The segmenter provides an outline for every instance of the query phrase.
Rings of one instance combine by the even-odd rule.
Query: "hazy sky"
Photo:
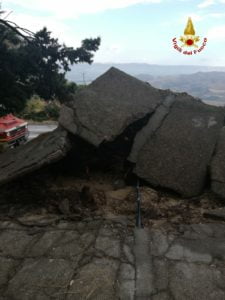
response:
[[[225,66],[225,0],[104,0],[11,0],[2,0],[2,9],[13,12],[7,18],[33,31],[40,30],[44,25],[53,33],[54,37],[58,37],[61,42],[65,42],[69,46],[79,46],[82,39],[89,37],[101,36],[102,40],[101,47],[95,57],[95,62],[144,62],[154,64],[185,64]],[[189,15],[194,23],[196,34],[201,38],[208,37],[208,43],[203,51],[193,56],[186,56],[173,49],[172,40],[175,37],[179,38],[183,33]]]

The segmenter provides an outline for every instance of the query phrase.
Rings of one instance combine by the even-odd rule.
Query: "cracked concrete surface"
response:
[[[144,146],[147,141],[159,128],[163,123],[164,120],[170,111],[172,106],[175,101],[176,97],[172,94],[166,97],[163,103],[159,105],[156,109],[154,113],[150,118],[146,126],[145,126],[136,134],[128,160],[135,163],[137,162],[139,152],[143,146]]]
[[[23,226],[12,221],[0,221],[0,300],[61,299],[121,299],[186,300],[225,299],[225,270],[224,266],[225,258],[225,224],[214,223],[190,225],[180,225],[173,229],[164,227],[158,228],[133,229],[133,221],[125,217],[107,218],[97,216],[88,218],[80,222],[61,220],[51,225],[39,226],[38,222],[30,226]]]

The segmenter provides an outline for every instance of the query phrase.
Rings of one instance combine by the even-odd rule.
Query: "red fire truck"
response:
[[[27,122],[23,120],[18,118],[11,114],[2,117],[0,117],[0,144],[7,144],[10,146],[14,147],[19,145],[27,141],[29,133],[28,130],[28,124]]]

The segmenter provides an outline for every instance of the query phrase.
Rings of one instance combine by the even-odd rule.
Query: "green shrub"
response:
[[[39,121],[39,119],[43,120],[45,119],[43,113],[45,109],[46,103],[45,101],[38,96],[37,95],[33,95],[30,99],[27,100],[26,106],[22,114],[24,118],[29,119],[35,120]]]
[[[38,96],[37,95],[33,95],[27,102],[24,112],[28,114],[33,113],[38,113],[42,111],[44,111],[46,104],[46,102]]]
[[[56,120],[59,118],[60,105],[57,101],[53,101],[49,103],[48,103],[45,108],[45,112],[49,119]]]
[[[22,116],[26,119],[30,119],[34,121],[38,121],[39,122],[47,120],[57,120],[59,116],[60,107],[60,103],[59,102],[55,100],[49,101],[48,102],[42,99],[38,96],[37,95],[33,95],[27,102],[26,106],[22,114]]]
[[[41,111],[36,113],[31,114],[31,118],[29,118],[35,121],[41,122],[49,119],[48,118],[48,117],[45,111]]]

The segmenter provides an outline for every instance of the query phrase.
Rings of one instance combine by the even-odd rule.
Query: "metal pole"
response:
[[[136,227],[141,228],[142,228],[141,217],[141,201],[140,186],[139,179],[137,179],[136,193],[137,195],[137,204],[136,219]]]

